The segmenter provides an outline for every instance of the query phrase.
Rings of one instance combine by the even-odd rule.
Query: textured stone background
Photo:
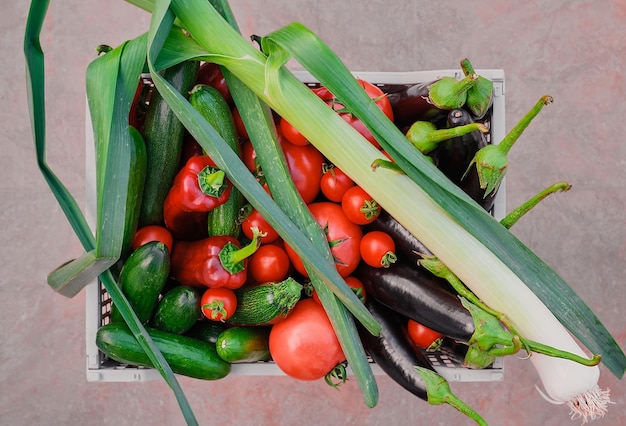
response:
[[[626,3],[621,0],[590,1],[534,0],[525,2],[473,1],[329,1],[277,0],[258,2],[231,0],[244,35],[265,34],[297,19],[317,32],[353,70],[400,71],[456,68],[461,57],[469,57],[477,68],[503,68],[506,73],[506,121],[508,130],[544,93],[556,99],[527,130],[511,153],[507,184],[508,207],[513,207],[550,183],[565,179],[574,186],[570,192],[549,198],[512,231],[569,282],[623,346],[626,339],[623,281],[626,252],[626,149],[623,140],[626,111],[625,44]],[[0,41],[2,60],[0,94],[0,133],[4,152],[0,156],[0,213],[4,242],[0,247],[0,424],[106,425],[180,424],[184,423],[173,395],[164,383],[88,383],[85,378],[85,292],[70,300],[53,293],[45,283],[48,272],[83,251],[36,167],[26,100],[22,40],[29,2],[5,3],[0,18]],[[431,425],[468,424],[466,418],[449,407],[433,407],[411,396],[386,377],[379,377],[380,401],[375,409],[365,408],[356,385],[350,382],[338,393],[320,382],[302,383],[283,377],[230,377],[212,384],[181,378],[181,383],[201,424],[270,424]],[[52,2],[41,40],[46,56],[48,162],[80,202],[84,203],[85,113],[84,73],[98,43],[116,45],[147,30],[149,15],[121,1],[103,2]],[[528,361],[513,358],[507,360],[503,383],[453,383],[453,390],[494,425],[568,425],[567,409],[544,402],[534,388],[539,379]],[[611,388],[614,403],[600,425],[626,424],[625,385],[602,367],[601,386]]]

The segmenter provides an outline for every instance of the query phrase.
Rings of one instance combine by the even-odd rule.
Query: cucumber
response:
[[[201,319],[196,322],[184,335],[215,345],[220,334],[227,328],[225,324],[221,322],[212,321],[206,320]]]
[[[230,147],[240,155],[241,151],[232,114],[229,105],[221,93],[214,87],[202,84],[196,84],[190,92],[189,100],[192,105],[215,129]],[[209,236],[218,235],[228,235],[239,239],[241,229],[238,219],[240,210],[245,203],[245,199],[238,189],[233,187],[227,201],[221,205],[209,212],[207,225]]]
[[[152,327],[175,334],[182,334],[191,328],[201,315],[200,302],[197,291],[192,287],[180,285],[167,292],[159,302],[156,308],[152,322]]]
[[[166,246],[162,242],[154,241],[139,247],[131,253],[122,267],[118,282],[129,303],[142,323],[148,322],[157,303],[158,298],[167,281],[170,269],[170,257]],[[123,322],[121,315],[113,304],[110,316],[111,322]]]
[[[219,335],[216,344],[217,354],[225,361],[232,363],[249,362],[268,361],[270,358],[269,345],[269,337],[270,327],[258,327],[240,326],[227,329]]]
[[[231,365],[218,356],[214,345],[195,339],[186,336],[174,334],[151,328],[146,328],[146,330],[170,366],[173,372],[198,379],[213,380],[220,379],[228,375],[231,370]],[[154,367],[150,360],[126,324],[120,323],[111,323],[101,327],[96,334],[96,346],[108,357],[119,362],[139,366]]]
[[[281,282],[272,282],[250,287],[242,287],[234,291],[237,297],[237,308],[232,316],[225,321],[228,323],[238,325],[269,325],[280,321],[285,318],[299,300],[301,296],[302,285],[290,276]]]
[[[126,258],[132,250],[131,244],[138,227],[141,206],[146,176],[147,160],[147,153],[144,139],[141,134],[135,127],[129,126],[129,132],[133,142],[132,146],[129,183],[128,183],[124,233],[122,245],[121,258]]]
[[[147,155],[147,174],[144,189],[139,222],[140,226],[151,225],[163,225],[163,204],[178,169],[182,148],[185,128],[154,87],[146,113],[143,132],[146,143]],[[163,73],[163,77],[168,81],[182,94],[186,96],[195,83],[199,66],[198,61],[186,61],[166,69]]]

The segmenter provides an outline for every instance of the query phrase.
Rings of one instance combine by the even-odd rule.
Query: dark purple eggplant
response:
[[[463,342],[469,342],[473,335],[475,330],[474,321],[472,315],[462,304],[457,295],[445,289],[446,281],[435,276],[423,268],[410,264],[397,262],[386,268],[373,268],[366,265],[360,265],[354,273],[362,281],[367,295],[395,311],[451,338]]]
[[[443,116],[450,110],[461,107],[465,104],[467,97],[467,92],[476,82],[478,77],[475,73],[459,81],[452,77],[443,77],[437,80],[407,86],[401,90],[391,92],[387,94],[394,112],[394,120],[399,129],[408,126],[419,120],[437,121],[436,119]]]

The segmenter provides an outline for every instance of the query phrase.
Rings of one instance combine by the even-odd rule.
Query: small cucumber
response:
[[[154,241],[139,247],[131,253],[122,267],[118,283],[132,308],[141,322],[145,323],[149,320],[156,305],[159,296],[167,281],[170,269],[170,257],[166,246],[162,242]],[[111,322],[123,322],[122,316],[113,304],[111,312]]]
[[[160,330],[176,334],[182,334],[191,328],[201,315],[200,302],[198,294],[194,288],[187,286],[177,286],[167,292],[159,302],[156,308],[151,326]]]
[[[214,345],[196,339],[151,328],[146,328],[146,330],[170,366],[173,372],[198,379],[213,380],[220,379],[228,375],[231,370],[231,365],[223,360],[218,356]],[[123,363],[140,366],[153,367],[152,363],[126,324],[120,323],[111,323],[101,327],[96,334],[96,345],[105,355],[114,360]]]
[[[178,169],[182,149],[184,133],[184,127],[155,88],[154,87],[146,113],[143,134],[146,142],[147,156],[147,174],[144,189],[139,222],[140,226],[151,225],[161,225],[163,221],[163,204]],[[163,77],[173,85],[179,92],[185,96],[195,83],[199,66],[198,61],[186,61],[166,69],[163,73]]]
[[[215,129],[230,147],[237,153],[241,154],[240,147],[231,110],[223,95],[214,87],[202,84],[196,84],[190,92],[189,100],[192,105]],[[209,212],[207,224],[209,235],[227,235],[239,238],[241,228],[238,222],[239,213],[245,202],[243,195],[236,188],[232,188],[229,198],[226,202]]]
[[[237,298],[237,308],[234,313],[226,322],[231,324],[244,325],[269,325],[280,321],[285,318],[299,300],[301,296],[302,285],[290,276],[281,282],[272,282],[250,287],[241,287],[235,291]]]
[[[269,337],[270,327],[262,327],[240,326],[227,329],[220,334],[217,340],[216,345],[217,354],[225,361],[232,363],[249,362],[266,361],[270,359],[269,344]]]
[[[221,322],[212,321],[200,319],[186,332],[185,331],[184,335],[215,345],[220,334],[227,328],[225,324]]]

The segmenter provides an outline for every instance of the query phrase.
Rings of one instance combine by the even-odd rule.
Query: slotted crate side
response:
[[[91,382],[141,382],[162,379],[156,369],[124,365],[106,358],[98,349],[95,343],[96,331],[108,321],[111,303],[109,296],[99,281],[86,286],[86,379]],[[462,357],[450,348],[444,346],[441,351],[426,354],[428,358],[438,373],[451,382],[484,382],[501,381],[504,377],[504,364],[502,358],[497,358],[491,367],[479,370],[473,370],[462,367]],[[463,77],[461,70],[435,70],[431,71],[397,72],[352,72],[356,77],[380,85],[391,85],[412,84],[432,81],[444,76],[451,76],[459,79]],[[493,103],[489,125],[490,131],[487,138],[492,143],[499,143],[505,135],[505,104],[504,71],[498,69],[476,70],[482,76],[492,80],[494,84]],[[96,218],[95,151],[90,115],[87,106],[86,111],[86,216],[91,228],[95,229]],[[251,376],[272,376],[285,374],[272,362],[233,364],[231,374]],[[506,216],[506,177],[496,197],[492,213],[497,220]],[[310,73],[302,71],[293,71],[301,81],[312,84],[315,80]],[[373,363],[372,368],[375,375],[385,375],[381,368]]]

